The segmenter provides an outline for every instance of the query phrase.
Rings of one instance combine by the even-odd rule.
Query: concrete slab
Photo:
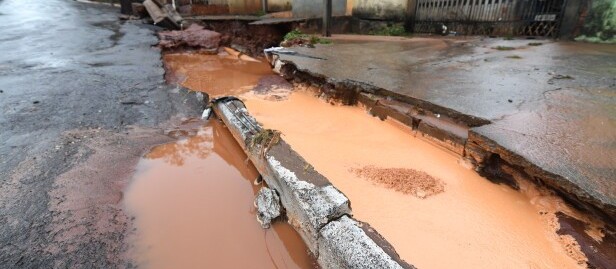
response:
[[[334,45],[318,45],[316,49],[292,48],[298,54],[279,54],[280,60],[293,64],[300,70],[331,81],[354,81],[377,88],[381,94],[419,105],[433,105],[436,110],[452,111],[461,115],[459,119],[472,128],[470,132],[493,142],[547,174],[556,178],[557,183],[580,200],[589,201],[602,209],[613,221],[616,204],[616,109],[616,46],[541,40],[513,40],[470,38],[384,38],[343,36],[334,38]]]

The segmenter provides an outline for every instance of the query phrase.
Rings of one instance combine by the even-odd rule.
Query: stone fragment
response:
[[[262,187],[256,196],[254,204],[257,210],[257,219],[261,225],[265,229],[270,228],[272,221],[281,215],[281,211],[280,198],[277,193],[273,190],[267,187]]]
[[[197,24],[193,24],[183,31],[178,30],[174,31],[163,31],[158,34],[160,39],[159,46],[165,49],[179,48],[184,47],[208,49],[218,49],[221,39],[221,34],[216,32],[205,29],[204,27]]]

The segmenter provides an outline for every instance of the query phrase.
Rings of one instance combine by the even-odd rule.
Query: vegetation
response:
[[[264,156],[271,147],[279,143],[280,139],[280,132],[275,130],[267,129],[263,129],[258,133],[252,136],[248,145],[248,149],[253,152],[259,150],[259,154]]]
[[[522,59],[522,57],[517,55],[510,55],[512,56],[508,56],[505,58],[516,59]]]
[[[312,47],[317,44],[332,44],[332,40],[321,38],[315,35],[306,34],[302,32],[298,29],[295,29],[285,35],[281,44],[284,47],[290,47],[295,45]]]
[[[575,39],[577,40],[600,43],[616,43],[616,1],[610,0],[596,0],[592,1],[592,5],[585,20],[584,26],[581,32],[583,34]]]
[[[371,32],[370,34],[374,35],[387,36],[409,36],[410,34],[406,32],[406,31],[403,25],[391,25],[393,26],[388,26],[376,31]]]
[[[515,50],[515,48],[514,47],[502,46],[496,46],[498,47],[494,47],[492,48],[500,51],[506,51]]]
[[[543,45],[543,43],[537,42],[532,42],[527,44],[530,46],[539,46]]]

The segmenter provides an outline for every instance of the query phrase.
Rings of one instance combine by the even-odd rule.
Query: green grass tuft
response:
[[[500,51],[508,51],[515,50],[515,48],[514,47],[502,46],[496,46],[498,47],[494,47],[492,48]]]
[[[385,27],[381,29],[376,31],[370,32],[371,35],[388,36],[410,36],[410,33],[407,33],[403,25],[393,25],[391,26]]]

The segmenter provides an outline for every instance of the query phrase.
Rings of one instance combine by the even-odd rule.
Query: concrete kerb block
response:
[[[346,196],[332,185],[325,177],[320,174],[283,140],[272,146],[263,154],[260,148],[255,149],[250,146],[252,137],[264,131],[254,118],[250,116],[242,101],[232,97],[226,97],[212,101],[212,108],[218,116],[226,125],[235,138],[243,148],[270,188],[274,189],[279,196],[290,223],[300,235],[322,268],[415,268],[401,259],[389,243],[367,224],[352,219],[351,214],[350,202]]]
[[[331,222],[321,229],[319,236],[319,249],[318,260],[319,264],[326,264],[332,268],[355,268],[380,269],[416,268],[400,259],[391,246],[384,241],[375,231],[365,224],[357,221],[347,216],[344,216],[339,219]],[[373,237],[378,237],[375,241]]]
[[[276,190],[280,196],[282,205],[285,207],[289,221],[299,233],[313,253],[318,253],[318,231],[329,222],[342,216],[351,214],[350,203],[347,197],[334,187],[321,175],[312,169],[308,169],[307,163],[282,140],[266,154],[261,154],[256,150],[250,150],[248,146],[253,136],[263,131],[257,122],[248,113],[243,103],[235,98],[228,98],[214,102],[213,108],[216,113],[225,123],[233,135],[247,153],[250,159],[262,175],[268,186]]]
[[[274,157],[268,154],[267,159],[267,167],[269,176],[264,178],[270,186],[279,191],[283,205],[285,206],[290,224],[295,227],[313,253],[318,253],[318,238],[320,229],[333,220],[338,218],[346,214],[351,214],[348,198],[333,186],[329,184],[323,186],[319,186],[299,178],[298,173],[290,170]]]

